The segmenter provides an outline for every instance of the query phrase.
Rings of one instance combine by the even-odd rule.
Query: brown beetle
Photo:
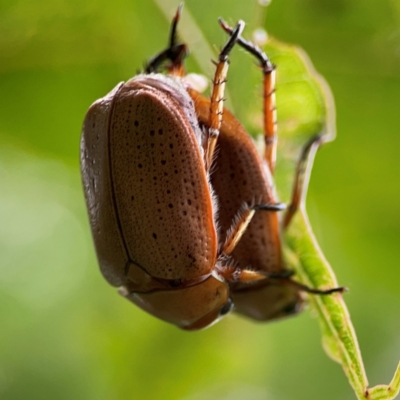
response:
[[[106,279],[130,300],[151,314],[185,329],[199,329],[210,325],[232,309],[232,299],[237,303],[239,311],[258,319],[270,319],[281,315],[283,309],[300,303],[299,291],[305,288],[292,281],[282,265],[278,222],[276,212],[283,208],[275,200],[271,186],[272,178],[266,177],[262,160],[257,156],[250,138],[233,116],[223,109],[223,97],[228,65],[228,56],[235,43],[244,44],[241,34],[244,25],[241,21],[230,33],[230,37],[219,56],[211,99],[205,99],[184,84],[182,62],[186,54],[186,45],[176,42],[176,28],[181,11],[180,7],[173,21],[169,47],[150,61],[145,73],[117,86],[114,90],[91,106],[85,118],[81,143],[81,169],[92,231],[101,270]],[[252,185],[261,185],[253,192],[234,188],[236,181],[224,168],[226,157],[235,156],[241,146],[243,156],[236,166],[233,175],[243,168]],[[259,234],[258,242],[267,241],[267,246],[260,247],[253,263],[247,263],[246,257],[252,252],[245,247],[254,245],[253,234]],[[265,302],[267,317],[260,318],[248,309],[254,303],[259,310]],[[169,76],[153,73],[169,60]],[[226,190],[233,190],[234,203],[229,203]],[[209,171],[213,162],[217,168],[210,181]],[[217,139],[221,154],[213,158]],[[327,291],[308,290],[324,294],[342,290],[338,288]],[[250,221],[258,209],[258,215],[254,226]],[[217,207],[220,216],[218,222],[221,226],[217,233]],[[218,196],[218,202],[213,192],[213,185]],[[254,199],[261,200],[256,206]]]

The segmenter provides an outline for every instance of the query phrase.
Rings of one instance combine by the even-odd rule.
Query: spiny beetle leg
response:
[[[283,270],[279,272],[269,272],[268,275],[271,279],[287,279],[295,275],[295,272],[292,270]]]
[[[244,269],[234,266],[225,266],[221,265],[216,267],[216,270],[220,276],[222,276],[226,281],[230,283],[239,282],[246,283],[265,280],[267,278],[263,272],[248,269]]]
[[[264,136],[265,146],[264,157],[266,160],[272,174],[274,173],[276,160],[277,139],[276,130],[277,132],[276,117],[275,82],[275,67],[264,52],[258,47],[251,42],[245,40],[240,35],[237,39],[237,43],[243,48],[251,54],[256,57],[259,62],[262,69],[264,79],[263,90],[263,96],[264,106],[263,110],[264,122]],[[233,34],[233,29],[229,27],[220,17],[219,22],[224,31],[231,35]]]
[[[182,12],[183,6],[183,2],[179,6],[171,24],[171,28],[169,40],[169,46],[163,50],[151,59],[150,60],[145,67],[145,72],[150,73],[157,72],[161,65],[166,61],[171,61],[171,63],[168,67],[169,74],[177,76],[184,76],[185,72],[183,64],[183,61],[187,56],[189,52],[186,44],[182,43],[178,43],[177,38],[177,26]]]
[[[226,255],[230,255],[233,251],[252,219],[256,210],[254,207],[250,207],[246,204],[244,204],[233,219],[233,222],[230,228],[228,229],[225,242],[220,250],[220,254]]]
[[[219,265],[216,269],[221,276],[226,280],[231,283],[237,282],[246,283],[260,281],[273,280],[277,280],[285,282],[288,281],[292,282],[289,278],[295,273],[289,270],[285,270],[277,273],[275,272],[258,271],[248,268],[240,268],[235,266],[223,265]],[[304,287],[308,289],[305,285]]]
[[[211,98],[210,103],[210,111],[208,127],[208,132],[206,156],[206,169],[209,170],[212,164],[213,156],[221,125],[223,112],[224,93],[227,74],[229,66],[228,59],[229,54],[235,44],[237,39],[241,34],[245,25],[243,21],[239,21],[231,36],[221,51],[219,57],[214,78]]]
[[[303,196],[308,183],[306,180],[307,176],[307,167],[314,156],[316,151],[321,143],[323,138],[322,135],[316,135],[309,140],[304,146],[301,153],[299,160],[297,164],[292,194],[291,202],[286,211],[283,220],[283,229],[286,230],[290,223],[295,213],[299,209],[300,205],[303,200]]]
[[[230,255],[236,246],[252,219],[256,211],[261,210],[276,212],[284,210],[286,208],[285,204],[281,203],[271,204],[265,204],[262,203],[251,206],[245,203],[242,207],[238,212],[233,221],[231,228],[228,230],[225,242],[219,254]]]
[[[294,287],[301,291],[313,294],[322,295],[329,295],[338,292],[342,293],[348,291],[348,288],[344,287],[338,287],[322,290],[324,289],[316,289],[300,283],[294,280],[290,279],[295,273],[294,271],[290,270],[285,270],[278,272],[259,272],[264,275],[266,279],[277,280],[279,283],[279,285],[286,285]]]
[[[295,287],[301,291],[302,291],[313,294],[322,295],[329,295],[335,293],[342,293],[348,291],[348,288],[344,287],[337,287],[324,290],[323,289],[319,289],[311,288],[306,285],[300,283],[296,281],[289,279],[279,279],[279,283],[289,285]]]
[[[177,40],[177,26],[181,16],[184,4],[182,1],[179,5],[175,15],[172,21],[170,35],[170,46],[168,47],[172,48],[175,47]]]
[[[317,295],[330,295],[334,293],[342,293],[348,291],[348,288],[344,287],[338,287],[327,289],[315,289],[291,279],[289,278],[293,275],[293,271],[282,271],[281,273],[277,273],[261,271],[257,271],[249,269],[245,269],[233,266],[218,266],[216,269],[221,276],[226,280],[231,283],[237,282],[246,283],[261,281],[269,281],[273,286],[275,280],[280,285],[285,285],[294,287],[300,291],[301,291]]]

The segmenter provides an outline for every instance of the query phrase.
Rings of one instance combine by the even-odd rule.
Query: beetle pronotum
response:
[[[176,30],[182,7],[180,6],[173,20],[169,46],[150,61],[144,72],[125,83],[121,83],[108,94],[90,107],[84,122],[81,144],[81,169],[92,231],[101,271],[109,283],[120,288],[120,293],[149,313],[185,329],[192,330],[207,327],[229,312],[235,304],[238,311],[256,319],[268,320],[292,313],[302,304],[300,290],[321,294],[330,294],[344,289],[317,290],[306,287],[290,279],[291,273],[284,268],[281,254],[278,212],[284,208],[275,198],[272,179],[275,149],[275,132],[273,94],[273,68],[264,68],[265,132],[266,143],[265,162],[258,154],[251,139],[237,120],[223,106],[224,90],[228,68],[228,57],[236,42],[262,60],[268,60],[263,53],[240,37],[245,24],[240,21],[234,29],[222,24],[230,36],[219,55],[210,99],[204,98],[185,82],[183,60],[188,52],[186,46],[176,40]],[[169,73],[165,75],[157,71],[167,63]],[[294,193],[302,191],[300,183]],[[293,214],[295,205],[288,210]]]

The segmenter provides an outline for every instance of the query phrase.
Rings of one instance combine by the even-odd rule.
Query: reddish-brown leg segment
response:
[[[145,73],[150,73],[157,72],[161,65],[166,61],[171,61],[167,68],[170,75],[179,76],[181,77],[185,75],[185,70],[183,65],[183,61],[188,54],[188,49],[186,44],[177,42],[177,26],[180,19],[183,7],[183,3],[181,3],[178,8],[176,13],[172,21],[168,47],[152,58],[147,64],[145,68]]]
[[[316,135],[309,140],[305,145],[302,150],[299,160],[297,164],[292,194],[291,202],[286,211],[283,220],[282,227],[285,231],[289,225],[293,217],[304,199],[303,198],[307,184],[306,177],[307,179],[307,168],[310,163],[315,155],[316,152],[322,141],[322,135]]]
[[[208,135],[206,151],[206,169],[209,170],[211,166],[214,152],[220,130],[222,120],[225,84],[229,65],[228,60],[228,56],[233,47],[244,28],[245,25],[243,21],[239,21],[236,27],[232,32],[230,38],[220,53],[213,82],[212,94],[210,104],[210,111],[208,125]]]
[[[263,108],[265,151],[264,156],[272,174],[274,173],[276,160],[277,139],[276,130],[277,132],[276,115],[275,88],[275,65],[271,63],[269,59],[263,51],[252,43],[239,36],[237,39],[237,43],[247,51],[256,57],[260,63],[262,70],[264,79],[263,88],[263,100],[264,104]],[[231,35],[233,34],[233,29],[226,24],[222,19],[219,19],[219,23],[226,32]]]

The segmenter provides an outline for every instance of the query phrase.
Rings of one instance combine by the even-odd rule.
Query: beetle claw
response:
[[[289,279],[280,279],[280,282],[287,285],[292,286],[296,288],[300,291],[301,291],[317,295],[330,295],[334,293],[343,293],[348,291],[349,289],[346,287],[336,287],[328,289],[320,289],[312,288],[306,285],[300,283],[296,281]]]

